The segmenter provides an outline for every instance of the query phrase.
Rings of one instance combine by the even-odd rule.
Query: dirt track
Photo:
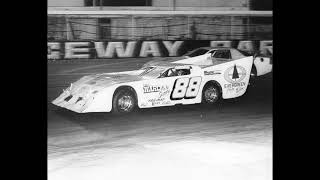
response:
[[[232,100],[227,100],[215,106],[198,105],[192,105],[146,109],[142,109],[132,114],[124,116],[115,116],[109,113],[78,114],[56,107],[50,103],[65,88],[72,82],[89,73],[125,71],[135,69],[141,66],[147,59],[132,59],[119,60],[59,62],[48,62],[48,174],[49,180],[58,179],[85,179],[89,180],[124,179],[221,179],[225,180],[246,179],[259,180],[272,179],[272,74],[263,77],[242,97]]]

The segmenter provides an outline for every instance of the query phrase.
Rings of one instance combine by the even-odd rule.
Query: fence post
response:
[[[65,18],[66,26],[67,36],[67,40],[73,40],[74,38],[74,34],[71,23],[69,20],[69,18],[67,15]]]
[[[132,28],[131,29],[131,39],[134,40],[135,40],[135,32],[136,24],[135,20],[134,15],[131,15],[131,24]]]
[[[234,21],[234,16],[231,16],[230,21],[230,39],[232,40],[236,39],[234,37],[233,29]]]
[[[248,29],[247,33],[248,31],[247,38],[248,40],[251,39],[251,27],[250,20],[250,16],[248,16],[247,19],[247,25]]]
[[[189,39],[191,35],[190,34],[190,27],[191,29],[190,22],[189,15],[187,15],[187,35],[188,33],[187,38]]]
[[[104,1],[100,0],[99,1],[99,6],[100,10],[103,10],[103,3],[102,2]]]

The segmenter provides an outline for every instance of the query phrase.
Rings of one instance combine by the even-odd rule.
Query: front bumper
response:
[[[57,98],[53,101],[52,102],[53,104],[63,108],[65,108],[78,113],[84,113],[85,111],[93,100],[94,100],[94,96],[93,95],[89,96],[87,96],[79,94],[71,94],[70,92],[66,91],[63,93]]]

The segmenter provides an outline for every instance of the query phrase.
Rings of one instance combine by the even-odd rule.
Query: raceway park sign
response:
[[[165,57],[180,56],[191,50],[196,48],[209,46],[214,47],[231,47],[253,52],[260,51],[261,54],[268,55],[272,55],[273,51],[273,40],[238,41],[240,40],[226,41],[193,40],[178,41],[108,41],[103,42],[99,41],[90,41],[72,42],[68,41],[60,42],[48,42],[48,52],[47,57],[49,60],[58,59],[93,59],[120,58],[143,57]]]

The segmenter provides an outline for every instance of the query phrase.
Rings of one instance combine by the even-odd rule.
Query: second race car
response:
[[[272,72],[272,57],[271,57],[257,53],[252,54],[248,52],[233,48],[225,47],[200,47],[188,52],[182,56],[181,57],[177,57],[159,58],[149,62],[144,65],[146,66],[151,65],[156,63],[160,61],[173,62],[183,59],[195,58],[199,58],[206,59],[210,58],[214,60],[215,58],[224,59],[238,59],[244,56],[249,57],[249,56],[253,56],[254,60],[253,59],[253,64],[251,72],[250,72],[252,77],[256,77],[264,75],[269,73]]]

